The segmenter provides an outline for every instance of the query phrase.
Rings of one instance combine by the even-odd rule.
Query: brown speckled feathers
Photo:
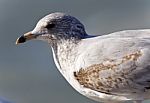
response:
[[[101,92],[107,93],[110,94],[117,90],[118,89],[123,89],[128,87],[132,85],[132,81],[131,83],[133,77],[130,76],[133,70],[136,69],[136,65],[134,62],[130,67],[129,69],[124,69],[124,71],[119,71],[120,65],[121,65],[128,62],[133,62],[137,61],[138,58],[142,55],[140,51],[138,51],[131,54],[128,54],[124,56],[121,58],[119,63],[115,63],[116,60],[112,60],[108,61],[111,62],[106,64],[100,63],[102,64],[97,64],[90,66],[86,68],[81,68],[78,72],[74,72],[74,75],[76,79],[82,85],[87,88]],[[101,76],[102,72],[103,73],[107,72],[105,73],[113,72],[108,76]],[[132,88],[134,88],[133,86]]]

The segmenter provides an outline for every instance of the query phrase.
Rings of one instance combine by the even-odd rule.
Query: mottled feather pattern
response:
[[[104,63],[98,64],[93,65],[86,68],[81,68],[78,72],[74,72],[74,75],[76,79],[82,85],[87,88],[101,92],[106,92],[104,93],[112,94],[118,89],[124,89],[128,87],[129,86],[133,85],[132,82],[132,77],[130,76],[132,72],[132,71],[136,69],[136,64],[134,63],[130,67],[125,69],[119,70],[120,66],[121,65],[127,62],[132,62],[136,62],[139,57],[143,55],[140,53],[142,52],[138,51],[137,52],[129,54],[126,55],[121,58],[119,63],[117,62],[118,63],[114,62],[117,60],[111,60],[108,64],[108,59],[106,64],[104,61]],[[103,73],[104,75],[105,71],[107,73],[112,73],[105,77],[101,75]]]
[[[106,102],[117,103],[121,101],[126,101],[130,100],[135,101],[139,103],[145,99],[150,99],[150,29],[136,30],[127,30],[116,32],[109,34],[105,35],[97,36],[88,35],[85,30],[84,26],[79,20],[72,16],[62,13],[52,13],[46,16],[39,21],[36,26],[33,30],[17,39],[16,44],[25,42],[32,39],[42,40],[48,42],[52,48],[54,60],[56,65],[58,69],[65,78],[71,85],[73,87],[79,92],[84,95],[92,99],[100,102],[104,101]],[[46,27],[51,24],[54,26],[48,28]]]

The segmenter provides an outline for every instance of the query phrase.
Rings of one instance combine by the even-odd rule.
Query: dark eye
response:
[[[55,24],[49,24],[45,26],[45,28],[50,29],[55,27]]]

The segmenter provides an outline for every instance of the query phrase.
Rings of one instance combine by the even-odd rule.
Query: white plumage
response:
[[[74,46],[74,43],[69,42],[65,42],[58,47],[65,49],[59,52],[59,48],[54,54],[55,55],[57,55],[61,68],[59,69],[64,76],[69,82],[73,87],[81,93],[89,97],[98,101],[106,101],[115,100],[119,101],[132,100],[142,100],[150,98],[149,96],[150,78],[150,51],[149,53],[150,47],[150,30],[126,30],[128,31],[123,31],[114,33],[107,35],[90,38],[88,38],[81,40],[78,44]],[[92,90],[92,88],[87,88],[88,86],[85,87],[84,84],[80,85],[75,79],[73,73],[76,72],[80,71],[81,67],[85,72],[87,68],[88,70],[92,69],[94,70],[96,68],[88,68],[91,66],[96,64],[102,64],[105,66],[109,65],[111,66],[116,65],[116,67],[115,68],[111,67],[105,69],[98,72],[99,76],[100,79],[104,86],[109,86],[107,87],[112,88],[109,92],[101,90]],[[117,82],[117,87],[114,87],[115,77],[118,78],[122,78],[119,85],[118,80]],[[108,82],[107,78],[111,76],[114,81],[113,81],[107,85],[104,85]],[[123,73],[126,73],[123,78]],[[127,85],[126,82],[130,82]],[[93,81],[94,82],[95,81],[95,77]],[[69,56],[68,58],[68,54],[70,54]],[[102,91],[103,93],[99,92]]]
[[[17,43],[26,42],[24,41],[29,40],[32,38],[47,41],[51,45],[53,52],[54,60],[58,69],[66,79],[77,91],[86,96],[97,101],[102,102],[121,102],[125,101],[130,100],[140,103],[142,100],[150,98],[150,29],[140,30],[129,30],[121,31],[113,33],[107,35],[97,36],[91,36],[86,33],[82,24],[82,23],[75,18],[69,15],[62,13],[53,13],[40,20],[34,30],[27,34],[21,37],[17,41]]]

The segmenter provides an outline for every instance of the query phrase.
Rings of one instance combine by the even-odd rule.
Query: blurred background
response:
[[[16,39],[24,33],[29,31],[33,29],[39,19],[48,14],[56,11],[63,12],[67,13],[76,17],[85,25],[86,31],[90,34],[97,35],[101,35],[121,30],[132,29],[143,29],[150,28],[150,0],[81,0],[19,0],[0,0],[0,97],[5,98],[15,103],[78,103],[97,103],[91,100],[90,100],[76,92],[65,80],[57,70],[52,57],[52,53],[50,47],[47,43],[36,41],[31,41],[27,43],[20,45],[15,45]],[[149,101],[145,101],[144,103],[149,103]]]

